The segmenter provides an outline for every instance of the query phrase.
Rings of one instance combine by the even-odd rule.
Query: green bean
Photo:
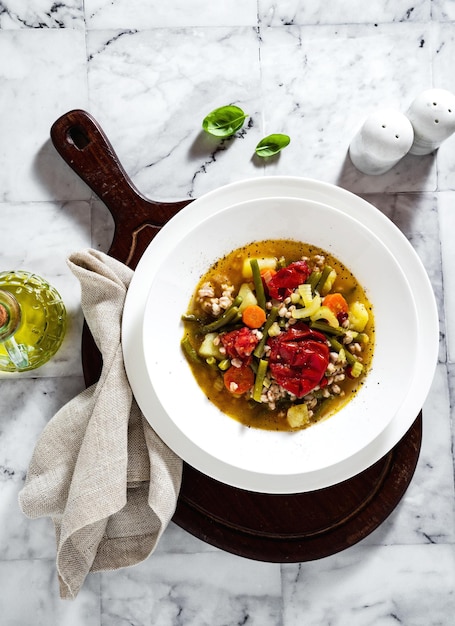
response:
[[[319,280],[317,284],[315,289],[317,290],[319,294],[322,294],[325,284],[329,276],[332,271],[332,269],[330,266],[326,265],[323,269]]]
[[[350,352],[347,348],[334,338],[332,337],[328,337],[331,346],[338,352],[342,349],[344,349],[345,354],[348,364],[352,366],[353,365],[358,361],[355,355]]]
[[[181,342],[181,346],[184,352],[187,356],[191,362],[198,363],[202,362],[196,350],[191,343],[188,335],[185,335]]]
[[[327,323],[319,320],[310,323],[310,328],[320,331],[329,335],[333,335],[338,336],[344,335],[346,331],[341,327],[334,328]]]
[[[329,340],[330,343],[333,348],[338,352],[344,347],[339,341],[332,337],[330,337]]]
[[[239,307],[242,301],[242,296],[237,296],[229,307],[225,310],[223,314],[212,322],[202,326],[199,331],[203,334],[206,334],[213,331],[217,330],[231,322],[236,321],[240,318]]]
[[[263,385],[268,366],[268,361],[260,358],[258,366],[254,385],[253,389],[253,393],[252,397],[256,402],[260,402],[261,398]]]
[[[312,271],[306,282],[310,284],[311,286],[312,291],[314,294],[317,285],[321,277],[321,272],[317,271]]]
[[[260,341],[257,345],[253,353],[257,358],[261,358],[263,354],[266,341],[268,337],[268,332],[271,326],[275,321],[277,317],[278,313],[278,307],[274,306],[271,309],[264,326],[263,331],[263,335]]]
[[[231,363],[229,359],[224,359],[218,363],[218,367],[221,371],[225,371],[230,368]]]
[[[250,265],[252,270],[253,280],[255,288],[256,298],[259,306],[264,310],[266,306],[266,299],[261,275],[257,259],[254,258],[250,260]]]

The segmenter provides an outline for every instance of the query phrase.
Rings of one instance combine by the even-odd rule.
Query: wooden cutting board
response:
[[[325,557],[352,546],[376,529],[396,507],[412,479],[420,451],[422,434],[422,416],[421,411],[408,432],[392,450],[368,469],[352,478],[330,487],[306,493],[286,495],[275,495],[254,493],[229,486],[210,478],[184,463],[183,481],[173,521],[192,534],[210,544],[237,555],[268,562],[301,562]],[[85,111],[73,110],[59,118],[51,127],[51,138],[59,154],[106,205],[114,218],[115,232],[109,254],[134,269],[148,245],[161,227],[192,200],[168,203],[156,202],[145,197],[135,188],[119,161],[110,143],[98,123]],[[87,386],[97,382],[101,371],[102,359],[85,324],[82,342],[82,363]]]

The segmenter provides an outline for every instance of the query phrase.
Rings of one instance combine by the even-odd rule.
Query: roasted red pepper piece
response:
[[[227,356],[231,358],[237,358],[244,360],[252,355],[253,352],[259,341],[259,340],[255,333],[250,329],[246,327],[242,327],[242,328],[225,333],[220,336],[220,340],[226,351]]]
[[[309,328],[306,324],[298,323],[276,337],[269,339],[268,343],[271,348],[269,359],[269,365],[270,371],[276,382],[289,392],[300,398],[307,394],[322,382],[329,362],[329,348],[323,334]]]
[[[296,261],[281,269],[276,272],[267,284],[267,287],[270,297],[282,301],[292,293],[295,288],[306,281],[310,274],[310,270],[307,263],[304,261]]]

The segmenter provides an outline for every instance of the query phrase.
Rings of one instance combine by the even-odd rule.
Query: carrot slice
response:
[[[245,393],[251,389],[254,383],[254,371],[247,365],[242,365],[240,368],[232,366],[223,374],[224,384],[227,390],[234,394],[239,395]]]
[[[245,325],[252,329],[256,329],[261,327],[265,323],[266,319],[266,315],[264,310],[260,306],[252,304],[246,307],[243,311],[242,316],[242,320]]]
[[[339,293],[332,293],[325,296],[323,300],[323,305],[330,309],[335,315],[339,315],[341,313],[348,313],[349,308],[346,299]]]

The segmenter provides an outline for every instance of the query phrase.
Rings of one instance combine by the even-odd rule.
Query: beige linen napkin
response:
[[[139,563],[152,553],[175,510],[181,482],[182,462],[159,438],[141,413],[135,401],[125,373],[121,343],[121,321],[124,302],[133,271],[115,259],[95,250],[88,250],[71,255],[67,263],[80,282],[82,308],[85,318],[103,358],[103,367],[99,382],[85,390],[58,411],[44,429],[34,451],[24,487],[19,496],[19,503],[24,513],[31,518],[51,516],[55,527],[57,546],[56,560],[62,598],[75,598],[90,571],[112,570]]]

